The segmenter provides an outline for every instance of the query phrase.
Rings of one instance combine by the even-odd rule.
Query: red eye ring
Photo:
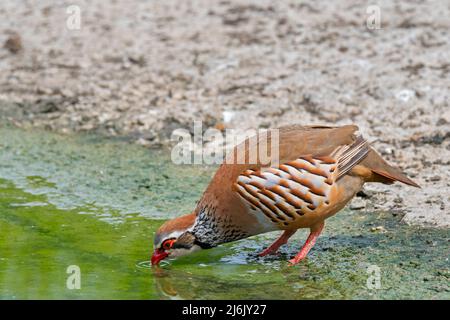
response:
[[[163,242],[162,247],[165,250],[170,250],[172,248],[173,244],[176,241],[172,239],[168,239]]]

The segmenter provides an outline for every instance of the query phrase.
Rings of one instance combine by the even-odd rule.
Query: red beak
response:
[[[155,250],[151,258],[151,264],[154,265],[158,265],[160,261],[166,258],[169,254],[162,250],[159,249]]]

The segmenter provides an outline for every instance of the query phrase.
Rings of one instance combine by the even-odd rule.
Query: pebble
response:
[[[388,231],[382,226],[376,226],[378,227],[373,227],[370,229],[372,233],[373,232],[385,233]]]
[[[4,44],[4,48],[10,51],[11,53],[16,54],[23,50],[22,40],[19,34],[15,33],[12,33],[5,42]]]
[[[360,210],[366,208],[366,202],[360,198],[354,198],[351,203],[349,208],[352,210]]]

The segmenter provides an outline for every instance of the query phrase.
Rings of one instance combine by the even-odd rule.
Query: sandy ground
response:
[[[139,143],[150,146],[166,145],[173,130],[177,128],[191,128],[194,120],[203,120],[204,127],[265,128],[294,123],[309,124],[358,124],[365,135],[388,160],[398,165],[422,186],[420,190],[398,185],[390,187],[367,185],[366,197],[355,198],[351,206],[354,210],[375,209],[389,210],[395,214],[407,211],[403,220],[409,223],[433,226],[450,226],[450,106],[450,1],[316,1],[187,1],[183,0],[153,1],[124,0],[108,1],[29,1],[3,0],[0,5],[0,60],[0,116],[20,126],[38,126],[62,132],[94,131],[109,135],[129,135]],[[381,15],[381,29],[371,30],[366,26],[368,4],[378,4]],[[77,4],[81,10],[81,30],[70,30],[67,26],[67,6]]]

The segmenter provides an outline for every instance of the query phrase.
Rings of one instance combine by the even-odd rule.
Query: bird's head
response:
[[[197,242],[195,235],[190,231],[195,222],[195,214],[188,214],[165,222],[158,230],[155,235],[154,242],[154,251],[151,260],[152,265],[157,265],[162,260],[168,257],[177,257],[189,254],[202,248]]]

